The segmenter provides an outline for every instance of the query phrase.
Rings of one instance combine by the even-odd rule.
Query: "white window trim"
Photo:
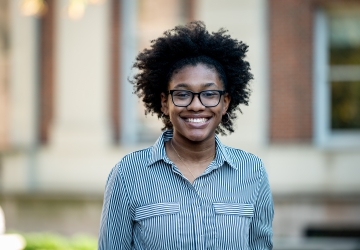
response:
[[[331,94],[329,84],[330,70],[328,62],[329,54],[329,44],[328,37],[329,33],[328,24],[328,18],[324,10],[318,9],[315,14],[314,22],[313,45],[314,56],[313,65],[313,84],[314,88],[313,95],[313,123],[314,135],[313,137],[315,145],[324,148],[360,148],[360,131],[337,131],[331,130],[330,119],[330,96]]]

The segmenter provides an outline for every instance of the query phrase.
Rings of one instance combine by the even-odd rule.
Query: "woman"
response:
[[[260,159],[250,153],[223,145],[215,134],[224,134],[233,132],[233,123],[240,104],[248,105],[249,93],[249,82],[252,78],[248,62],[244,61],[247,46],[227,35],[225,29],[209,34],[202,22],[193,22],[186,26],[177,26],[152,42],[151,48],[139,54],[134,65],[139,71],[132,81],[135,87],[135,91],[145,104],[147,112],[154,113],[163,121],[166,129],[153,146],[127,155],[112,169],[107,182],[101,221],[99,244],[100,250],[125,249],[251,249],[272,249],[272,231],[273,205],[266,172]]]

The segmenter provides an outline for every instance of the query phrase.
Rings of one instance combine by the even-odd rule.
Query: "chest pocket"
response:
[[[134,222],[135,220],[134,229],[134,237],[137,238],[136,240],[142,241],[141,245],[148,246],[148,249],[176,249],[178,245],[179,225],[179,221],[180,203],[156,203],[135,208]]]
[[[213,203],[214,210],[215,214],[216,230],[217,230],[216,237],[217,245],[218,249],[248,249],[249,233],[249,229],[250,223],[254,214],[254,208],[253,204],[237,203]]]

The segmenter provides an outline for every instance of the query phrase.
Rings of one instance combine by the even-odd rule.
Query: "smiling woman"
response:
[[[195,66],[186,66],[172,75],[168,85],[170,95],[172,92],[172,98],[168,98],[168,94],[162,93],[161,98],[162,110],[164,115],[168,116],[173,126],[174,134],[173,140],[178,144],[180,139],[184,139],[180,144],[188,143],[191,145],[185,147],[187,148],[197,142],[202,142],[206,147],[208,139],[213,142],[216,129],[220,123],[223,115],[225,115],[231,98],[227,93],[221,95],[224,91],[224,85],[218,76],[217,71],[202,63],[200,63]],[[215,147],[213,147],[211,153],[215,154]],[[204,102],[208,102],[212,105],[204,105]],[[194,92],[202,94],[193,95]],[[186,94],[179,95],[182,93]]]
[[[153,146],[127,155],[112,169],[107,182],[100,229],[99,250],[127,249],[272,249],[272,234],[273,202],[266,172],[261,160],[252,154],[222,144],[216,134],[224,134],[233,132],[233,123],[240,104],[248,105],[249,93],[249,82],[252,78],[249,64],[244,60],[247,46],[226,34],[225,29],[209,34],[202,22],[193,22],[186,26],[177,26],[152,42],[151,48],[140,53],[134,66],[141,71],[133,78],[136,93],[143,101],[148,112],[157,114],[165,125],[163,133]]]

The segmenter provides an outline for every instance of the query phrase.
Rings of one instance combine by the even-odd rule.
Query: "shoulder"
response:
[[[132,152],[127,154],[116,164],[112,170],[112,172],[123,175],[134,174],[147,166],[151,155],[152,146],[147,148],[146,148]]]
[[[121,166],[121,165],[138,162],[143,163],[148,163],[146,162],[148,161],[144,162],[144,159],[148,159],[151,153],[153,146],[151,146],[149,147],[135,151],[125,155],[118,163],[117,165]]]
[[[248,160],[246,161],[261,163],[262,161],[259,157],[254,154],[251,153],[244,150],[228,146],[224,145],[223,146],[223,147],[228,155],[230,157],[234,160]]]
[[[265,173],[265,169],[262,159],[257,156],[244,150],[235,148],[229,146],[223,145],[224,150],[229,160],[234,166],[243,171],[250,172],[254,172],[259,174],[263,174],[264,171]]]

